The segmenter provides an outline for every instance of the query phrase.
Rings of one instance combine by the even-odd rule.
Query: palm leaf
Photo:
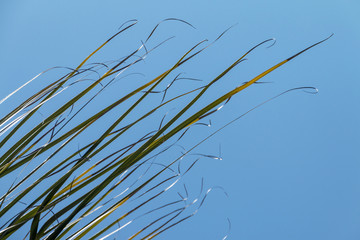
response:
[[[0,146],[3,151],[0,157],[0,177],[5,181],[24,171],[24,176],[14,182],[0,199],[0,216],[3,220],[0,232],[0,239],[9,239],[24,229],[31,240],[40,239],[79,239],[83,238],[92,239],[105,238],[118,231],[124,229],[132,222],[142,217],[166,209],[167,213],[162,213],[133,233],[129,238],[151,239],[193,216],[201,206],[209,191],[203,197],[199,206],[195,207],[197,200],[183,206],[184,200],[170,201],[151,210],[147,210],[148,205],[165,195],[184,175],[171,169],[172,165],[180,161],[203,141],[193,147],[188,151],[169,163],[159,163],[163,168],[147,174],[140,174],[140,170],[147,164],[154,165],[148,161],[166,152],[175,145],[168,142],[175,137],[180,135],[176,142],[198,121],[215,113],[231,98],[278,68],[306,51],[327,40],[327,38],[310,46],[264,71],[250,80],[219,97],[210,96],[211,100],[204,106],[190,114],[200,100],[204,98],[210,89],[258,47],[273,40],[269,39],[258,44],[246,52],[207,84],[181,93],[169,99],[165,99],[166,92],[175,80],[179,80],[179,73],[164,91],[155,90],[182,66],[204,51],[222,36],[224,32],[212,43],[200,48],[207,41],[201,41],[188,50],[167,70],[126,93],[121,97],[87,117],[82,117],[82,113],[96,102],[96,98],[120,76],[126,71],[133,68],[164,42],[148,50],[145,46],[160,24],[155,26],[144,43],[120,60],[108,64],[96,63],[87,68],[83,68],[90,58],[116,37],[134,26],[138,21],[132,20],[121,26],[119,31],[104,42],[75,68],[35,93],[6,114],[0,120]],[[141,124],[161,110],[182,99],[191,97],[190,101],[179,109],[177,113],[166,122],[162,118],[159,129],[148,131],[142,131],[142,136],[137,140],[123,145],[114,152],[113,145],[132,131],[141,130]],[[92,129],[100,122],[123,106],[127,107],[119,116],[111,119],[99,136],[91,136]],[[37,120],[35,116],[40,109],[44,109],[61,96],[66,100],[41,121]],[[147,107],[145,111],[138,112],[156,92],[164,92],[161,102],[158,106]],[[0,105],[8,101],[22,88],[39,77],[58,68],[52,68],[41,73],[1,100]],[[93,73],[99,74],[101,70],[105,72],[80,91],[75,86]],[[68,151],[83,135],[87,135],[86,142],[75,151]],[[112,197],[117,190],[128,185],[127,181],[137,176],[137,180],[118,196]],[[109,232],[117,223],[126,221],[128,222],[114,231]],[[176,21],[193,26],[180,19],[169,18],[164,21]],[[107,219],[111,219],[109,224],[101,230],[100,226]],[[196,208],[195,212],[182,216],[192,207]],[[113,212],[124,212],[115,218]],[[88,167],[89,160],[98,160]],[[32,166],[37,164],[30,172],[26,166]],[[185,174],[192,168],[197,159],[188,168]],[[68,97],[67,92],[73,92],[74,96]],[[21,205],[22,201],[30,202],[25,206]],[[139,217],[132,217],[136,213],[140,213]],[[130,115],[135,117],[129,123]],[[94,91],[97,86],[100,90]]]

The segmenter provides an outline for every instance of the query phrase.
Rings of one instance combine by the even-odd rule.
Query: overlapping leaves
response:
[[[144,216],[153,215],[152,219],[129,235],[127,239],[152,239],[164,231],[193,216],[196,210],[189,213],[185,211],[196,205],[201,206],[208,192],[190,201],[187,196],[179,200],[169,201],[149,210],[146,206],[162,196],[190,170],[197,160],[188,165],[185,171],[175,170],[172,167],[187,155],[188,151],[166,163],[156,163],[156,171],[148,170],[154,168],[154,159],[170,149],[176,144],[168,142],[174,138],[176,143],[189,128],[202,119],[215,112],[232,97],[303,52],[326,40],[317,43],[268,69],[250,80],[219,97],[213,99],[194,113],[189,113],[215,83],[219,81],[241,62],[257,47],[273,40],[269,39],[255,46],[240,57],[226,69],[203,86],[181,93],[169,99],[165,98],[167,88],[163,91],[157,91],[157,87],[176,74],[171,83],[180,79],[180,75],[176,72],[180,66],[188,62],[207,48],[206,41],[202,41],[187,51],[166,71],[138,86],[107,106],[100,109],[90,116],[83,117],[82,113],[96,103],[97,96],[117,79],[147,57],[156,47],[149,49],[145,46],[159,25],[157,25],[143,43],[136,49],[120,60],[108,63],[87,64],[89,59],[117,36],[131,29],[137,22],[133,20],[124,24],[119,31],[88,56],[82,63],[28,98],[0,119],[1,150],[0,163],[0,175],[2,183],[6,180],[7,189],[0,198],[1,239],[8,239],[22,231],[22,237],[33,239],[86,239],[105,239],[117,231],[124,230],[133,222]],[[143,121],[155,115],[160,110],[185,97],[192,96],[189,102],[180,108],[176,114],[166,121],[162,120],[159,128],[144,133],[135,141],[119,146],[119,139],[134,131],[138,132]],[[128,120],[129,116],[144,104],[155,91],[164,93],[161,104],[136,113],[135,120]],[[93,126],[124,105],[126,109],[112,119],[98,135],[91,135]],[[50,105],[59,98],[68,98],[65,102],[52,111],[40,121],[34,120],[38,112]],[[70,147],[78,144],[78,139],[84,135],[87,141],[76,150],[69,151]],[[5,104],[19,89],[2,99],[0,103]],[[82,82],[90,83],[81,90],[74,86]],[[50,69],[36,76],[31,81],[56,69]],[[99,75],[95,80],[87,81],[89,75]],[[75,91],[73,95],[65,95],[70,91]],[[100,224],[108,219],[105,227]],[[84,101],[89,95],[93,97]],[[134,213],[139,213],[135,218]]]

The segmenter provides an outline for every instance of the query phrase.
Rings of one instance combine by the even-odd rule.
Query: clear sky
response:
[[[319,94],[313,95],[298,91],[289,93],[259,108],[223,130],[194,152],[219,155],[220,145],[222,161],[215,159],[202,159],[183,181],[197,194],[203,176],[206,188],[220,186],[226,190],[227,198],[221,190],[215,189],[207,198],[203,206],[194,217],[161,235],[158,239],[221,239],[228,231],[228,217],[231,223],[229,239],[260,240],[264,239],[289,240],[339,240],[360,240],[360,159],[359,155],[360,137],[359,89],[360,19],[359,14],[360,4],[359,0],[272,0],[232,0],[164,1],[79,0],[75,1],[14,0],[0,2],[0,46],[1,98],[43,70],[53,66],[75,66],[106,39],[113,34],[122,23],[131,19],[139,19],[136,29],[97,56],[94,61],[103,61],[122,56],[127,46],[132,49],[140,44],[158,22],[166,18],[179,18],[190,22],[196,29],[179,22],[163,22],[156,37],[160,41],[175,35],[174,44],[165,50],[160,49],[149,62],[158,67],[157,74],[165,69],[190,47],[202,39],[214,40],[219,34],[232,25],[237,24],[215,44],[185,67],[187,76],[209,81],[254,45],[269,38],[276,38],[276,44],[270,48],[259,48],[221,82],[212,93],[228,90],[244,82],[269,67],[310,45],[335,33],[331,39],[290,62],[263,79],[269,84],[258,84],[233,99],[219,112],[211,117],[213,124],[208,134],[265,100],[283,91],[296,87],[311,86],[319,89]],[[120,240],[121,235],[113,235]]]

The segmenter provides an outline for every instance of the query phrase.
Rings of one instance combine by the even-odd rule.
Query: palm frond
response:
[[[12,182],[0,197],[1,239],[8,239],[14,236],[28,237],[32,240],[39,239],[94,239],[104,239],[117,232],[125,229],[133,222],[150,215],[152,219],[142,225],[137,225],[137,230],[128,234],[128,239],[151,239],[193,216],[201,206],[210,191],[206,192],[189,202],[188,197],[177,200],[168,200],[153,207],[147,207],[165,195],[194,165],[199,159],[193,160],[184,172],[172,169],[173,165],[190,156],[190,152],[202,142],[169,161],[154,162],[181,141],[184,134],[201,120],[217,112],[233,97],[275,70],[304,52],[327,40],[327,38],[310,46],[273,66],[237,87],[219,97],[209,95],[207,91],[244,60],[246,56],[260,46],[274,40],[270,38],[254,46],[205,85],[201,85],[168,98],[167,92],[180,77],[178,69],[208,48],[223,35],[225,31],[213,42],[204,47],[206,40],[200,42],[184,52],[182,56],[165,71],[127,92],[120,90],[119,98],[105,106],[101,106],[97,100],[115,81],[134,68],[163,43],[161,43],[150,49],[145,46],[160,24],[155,26],[144,43],[119,60],[105,63],[87,64],[90,58],[116,37],[137,25],[137,20],[130,20],[120,27],[119,31],[109,38],[87,57],[75,68],[65,68],[68,72],[38,91],[16,106],[0,119],[1,152],[0,161],[0,176],[3,182]],[[5,104],[23,88],[40,77],[46,77],[48,73],[61,68],[55,67],[39,74],[1,100],[0,104]],[[169,109],[175,105],[178,113],[169,118],[161,117],[160,111]],[[154,93],[163,93],[160,104],[154,105],[151,100]],[[199,100],[205,97],[212,99],[203,107],[198,106]],[[177,21],[192,26],[188,22],[178,19],[170,18],[163,21]],[[164,91],[158,89],[165,81],[170,81]],[[40,119],[37,114],[43,110],[48,113]],[[180,100],[188,101],[184,106]],[[105,219],[110,222],[103,226]]]

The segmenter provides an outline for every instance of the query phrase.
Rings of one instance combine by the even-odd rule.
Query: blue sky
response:
[[[263,47],[256,50],[246,61],[231,72],[211,93],[229,90],[282,60],[314,43],[334,34],[331,39],[295,59],[269,75],[263,80],[272,83],[255,85],[234,98],[219,112],[211,118],[213,125],[208,134],[258,104],[281,92],[295,87],[312,86],[320,90],[315,96],[301,91],[291,92],[259,108],[223,130],[195,151],[219,156],[219,145],[223,160],[202,159],[184,181],[193,190],[200,188],[202,176],[207,187],[220,186],[226,190],[228,198],[220,191],[213,190],[196,216],[161,235],[158,239],[221,239],[228,231],[227,217],[231,222],[230,239],[258,240],[263,239],[309,239],[360,239],[360,164],[358,154],[358,147],[360,143],[360,116],[357,105],[360,101],[358,63],[360,36],[358,11],[360,3],[354,0],[330,1],[317,0],[271,1],[260,0],[232,1],[205,0],[193,1],[121,1],[109,0],[47,1],[41,0],[33,1],[17,0],[0,2],[0,40],[1,98],[43,70],[55,66],[75,66],[100,44],[115,32],[122,23],[131,19],[138,19],[139,23],[133,31],[97,56],[93,61],[106,61],[120,56],[128,49],[137,47],[156,24],[166,18],[179,18],[190,22],[196,30],[179,22],[167,22],[162,24],[156,36],[160,41],[172,36],[177,36],[166,50],[160,49],[149,59],[144,71],[150,75],[156,66],[158,73],[165,69],[194,44],[203,39],[213,40],[223,31],[232,25],[237,24],[215,44],[185,67],[186,75],[209,81],[254,45],[266,39],[277,38],[276,44],[270,48]]]

